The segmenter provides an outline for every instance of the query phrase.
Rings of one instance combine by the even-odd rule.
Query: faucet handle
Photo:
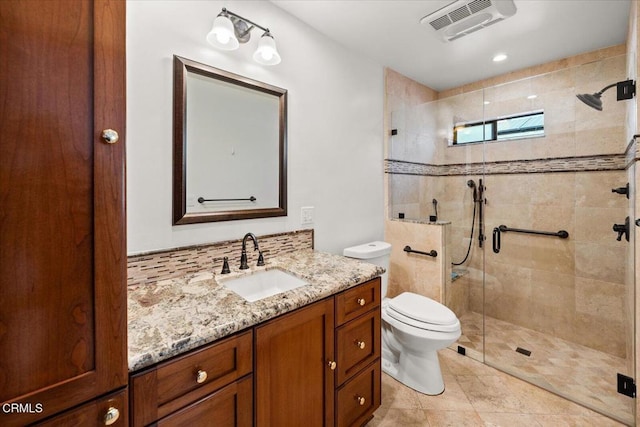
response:
[[[264,257],[262,251],[259,251],[259,254],[257,262],[257,266],[264,266],[265,264]]]
[[[223,265],[222,269],[221,274],[227,274],[231,273],[229,266],[228,259],[229,258],[225,256],[223,259]]]

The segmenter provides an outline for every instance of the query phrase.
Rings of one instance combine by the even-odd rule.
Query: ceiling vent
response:
[[[439,37],[444,41],[452,41],[471,33],[494,24],[516,14],[516,7],[513,0],[458,0],[422,18],[420,23],[434,30]]]

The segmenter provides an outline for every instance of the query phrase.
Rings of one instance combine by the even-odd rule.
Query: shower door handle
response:
[[[501,240],[501,233],[499,228],[497,227],[496,226],[493,230],[493,251],[494,253],[498,253],[500,252]]]

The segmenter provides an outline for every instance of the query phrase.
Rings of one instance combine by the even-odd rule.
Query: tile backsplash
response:
[[[199,245],[133,255],[128,257],[128,285],[145,284],[178,277],[188,274],[208,270],[221,270],[224,256],[228,256],[232,271],[240,259],[242,238],[235,240],[231,240],[202,245]],[[258,236],[259,245],[266,261],[271,257],[306,249],[314,249],[314,233],[313,228],[282,233]],[[249,240],[248,255],[249,264],[255,263],[259,254],[253,251],[253,243]]]

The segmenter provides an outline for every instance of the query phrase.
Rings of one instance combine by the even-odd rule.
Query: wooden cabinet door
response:
[[[126,275],[124,135],[125,129],[125,2],[117,0],[0,0],[0,401],[6,410],[0,411],[0,425],[20,425],[45,418],[126,385],[127,379],[126,341]],[[120,141],[108,145],[101,137],[102,129],[117,130]]]
[[[275,426],[284,427],[290,426],[295,427],[329,426],[333,425],[334,408],[334,372],[329,365],[334,359],[334,306],[333,299],[329,298],[277,318],[255,329],[256,344],[255,369],[254,367],[256,426],[261,427]]]

